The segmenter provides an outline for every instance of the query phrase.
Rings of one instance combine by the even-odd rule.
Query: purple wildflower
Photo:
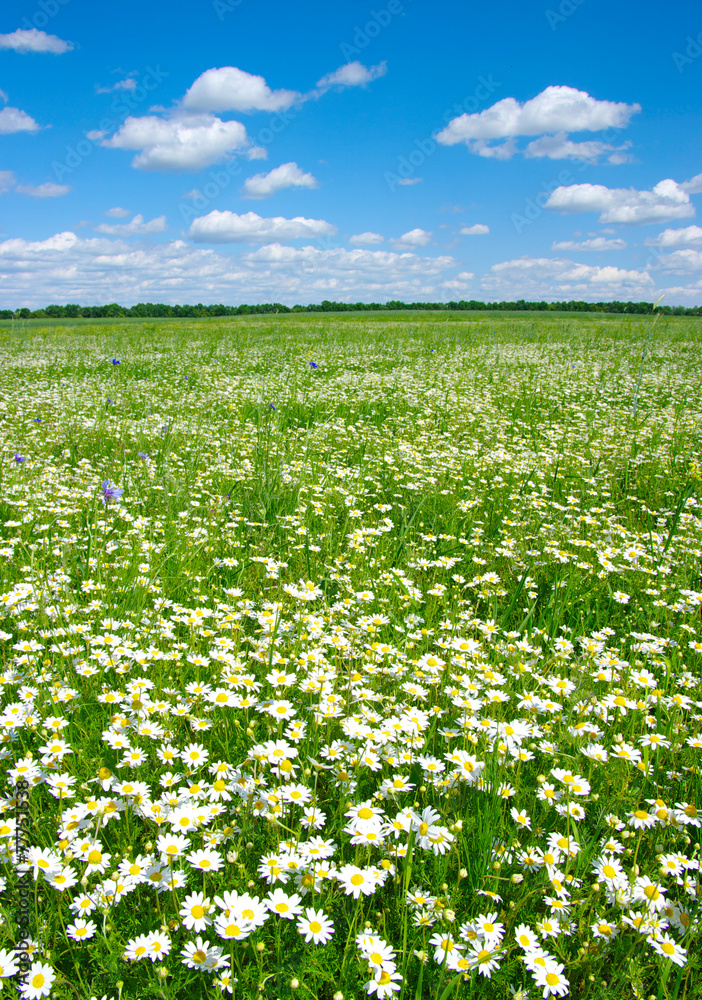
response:
[[[147,453],[139,452],[138,454],[138,458],[144,461],[148,459],[148,457],[149,457]]]
[[[112,501],[116,504],[119,503],[124,492],[123,488],[113,485],[108,479],[102,483],[103,502],[107,505]]]
[[[14,457],[14,461],[18,464],[23,463],[26,461],[26,457],[20,455],[19,453],[15,452]]]

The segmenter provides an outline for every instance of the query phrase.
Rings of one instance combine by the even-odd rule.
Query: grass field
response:
[[[0,981],[13,993],[20,939],[30,938],[22,997],[331,998],[576,997],[702,997],[699,908],[702,603],[702,323],[696,319],[408,314],[399,316],[258,317],[233,320],[0,324],[0,648],[3,656],[0,731],[2,898]]]

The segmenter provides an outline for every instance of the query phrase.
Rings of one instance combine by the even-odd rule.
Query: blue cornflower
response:
[[[41,418],[35,418],[34,421],[36,423],[41,423]]]
[[[114,401],[110,398],[109,397],[106,399],[106,403],[109,404],[113,404]]]
[[[121,363],[122,362],[118,359],[117,358],[113,358],[111,363],[114,365],[120,365]]]
[[[119,503],[124,492],[123,488],[115,486],[108,480],[107,480],[102,483],[103,502],[107,505],[111,501],[117,504]]]
[[[318,369],[319,366],[313,361],[310,361],[309,364],[312,369]]]
[[[273,403],[269,403],[269,407],[270,409],[275,411],[276,409],[275,405]]]
[[[147,453],[139,452],[138,454],[138,458],[142,460],[147,460],[149,456],[148,455]]]
[[[18,464],[24,463],[26,461],[26,457],[22,456],[18,453],[16,452],[14,455],[14,461]]]

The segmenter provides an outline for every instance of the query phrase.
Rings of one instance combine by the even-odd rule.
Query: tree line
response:
[[[542,301],[526,301],[521,299],[516,301],[486,302],[471,300],[443,302],[406,302],[394,300],[383,303],[352,303],[324,300],[318,304],[288,306],[280,303],[243,304],[235,306],[221,304],[209,305],[174,305],[159,303],[141,303],[127,308],[115,303],[105,305],[83,306],[76,304],[57,305],[53,304],[33,311],[25,307],[16,310],[0,309],[0,320],[58,318],[187,318],[286,313],[403,311],[485,311],[586,312],[647,315],[654,312],[654,304],[650,302],[626,302],[614,301],[594,303],[576,300],[550,302]],[[665,315],[695,316],[702,315],[702,306],[689,307],[661,305],[656,310]]]

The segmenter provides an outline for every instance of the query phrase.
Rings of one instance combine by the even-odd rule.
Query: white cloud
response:
[[[490,231],[488,226],[484,224],[476,224],[471,226],[461,228],[460,233],[462,235],[479,235],[488,234]]]
[[[415,254],[339,248],[324,250],[309,246],[298,249],[279,245],[267,246],[238,256],[215,249],[194,247],[181,239],[147,246],[105,237],[82,239],[69,231],[34,244],[19,238],[0,242],[0,293],[3,301],[38,307],[50,302],[105,303],[115,301],[129,305],[139,301],[229,303],[246,301],[317,302],[324,298],[373,301],[401,298],[414,301],[436,295],[435,281],[458,264],[452,257],[419,257]]]
[[[415,228],[392,241],[396,249],[412,249],[426,246],[431,241],[432,233],[419,228]]]
[[[560,132],[553,135],[545,135],[529,143],[524,150],[525,158],[576,159],[590,161],[594,161],[609,152],[608,161],[618,165],[629,161],[630,157],[621,152],[630,146],[628,142],[619,147],[595,140],[579,142],[574,142],[568,138],[566,132]]]
[[[0,49],[10,49],[22,54],[33,53],[44,53],[61,54],[73,49],[73,43],[64,41],[56,36],[48,34],[43,31],[35,29],[18,29],[14,32],[9,34],[0,34]]]
[[[364,86],[387,73],[387,65],[385,61],[368,68],[358,61],[353,61],[341,67],[332,73],[326,75],[317,82],[316,86],[320,94],[326,93],[331,87],[342,88],[357,86]]]
[[[380,234],[368,231],[363,233],[350,236],[348,241],[350,245],[355,247],[362,246],[368,246],[377,245],[384,242],[384,237]]]
[[[16,175],[11,171],[4,170],[0,172],[0,194],[7,192],[12,187],[16,184]]]
[[[38,186],[30,185],[18,185],[16,189],[18,192],[32,197],[45,198],[61,197],[69,193],[71,186],[57,184],[53,182],[46,182]]]
[[[626,241],[622,239],[610,239],[601,236],[581,241],[566,241],[554,242],[551,247],[552,250],[579,251],[592,251],[621,250],[627,247]]]
[[[130,211],[124,208],[120,207],[113,207],[113,208],[106,210],[103,214],[111,218],[126,218],[130,213]]]
[[[302,96],[295,91],[285,90],[271,91],[263,77],[251,74],[232,66],[227,66],[207,70],[197,78],[186,93],[181,103],[186,110],[218,112],[231,111],[252,112],[259,111],[279,111],[289,107]]]
[[[688,193],[694,194],[695,193],[702,193],[702,173],[696,175],[688,181],[684,182],[680,185],[682,189]]]
[[[688,249],[681,249],[667,255],[657,257],[654,263],[649,266],[651,270],[661,270],[669,272],[682,274],[691,273],[702,271],[702,250]]]
[[[558,187],[553,191],[545,205],[546,208],[565,213],[600,212],[599,221],[604,224],[609,223],[629,224],[633,225],[667,221],[694,216],[696,211],[690,202],[689,194],[673,180],[665,179],[656,184],[651,191],[619,188],[611,189],[603,185],[579,184]]]
[[[164,232],[168,227],[165,215],[155,218],[148,222],[144,222],[143,215],[136,215],[129,223],[119,224],[107,224],[103,223],[95,227],[95,231],[102,234],[122,237],[126,237],[151,234]]]
[[[691,226],[675,229],[667,229],[661,232],[658,236],[648,238],[643,242],[648,246],[673,247],[702,245],[702,227],[691,225]]]
[[[466,144],[471,151],[480,155],[508,158],[517,150],[514,144],[507,143],[500,146],[490,146],[489,141],[499,139],[513,139],[518,136],[534,136],[549,133],[567,133],[625,127],[633,114],[641,110],[641,106],[595,99],[587,93],[568,86],[550,86],[535,97],[522,104],[513,97],[507,97],[481,112],[461,115],[451,120],[437,136],[437,141],[443,145]],[[550,155],[533,151],[539,149],[532,144],[532,155]]]
[[[0,112],[0,134],[9,134],[23,131],[34,132],[39,130],[40,126],[32,117],[22,110],[12,107],[6,106]]]
[[[245,127],[240,122],[232,121],[225,122],[213,115],[201,115],[165,119],[149,115],[141,117],[128,117],[116,134],[102,142],[104,147],[142,151],[132,160],[132,167],[143,170],[177,171],[181,170],[195,172],[212,165],[226,156],[246,148],[248,141]]]
[[[240,215],[230,211],[222,211],[214,210],[207,215],[193,220],[188,233],[189,238],[196,242],[219,243],[270,243],[280,240],[288,240],[333,235],[337,232],[336,227],[325,221],[298,217],[290,219],[282,217],[263,218],[252,212]]]
[[[291,187],[303,187],[313,189],[318,187],[317,181],[311,173],[304,173],[295,162],[289,162],[275,168],[268,173],[262,173],[249,178],[245,182],[243,190],[246,196],[250,198],[266,198],[281,190]]]
[[[401,186],[412,186],[422,182],[424,178],[417,177],[413,178],[403,178],[398,180],[397,184]]]
[[[640,295],[650,295],[653,279],[647,271],[628,270],[609,265],[597,266],[583,264],[565,259],[537,258],[526,256],[493,265],[482,281],[482,288],[496,298],[512,301],[521,298],[534,300],[565,299],[602,300]]]
[[[135,90],[137,86],[137,81],[134,74],[133,74],[117,82],[113,85],[108,87],[96,87],[96,94],[106,94],[122,90],[127,91]]]

